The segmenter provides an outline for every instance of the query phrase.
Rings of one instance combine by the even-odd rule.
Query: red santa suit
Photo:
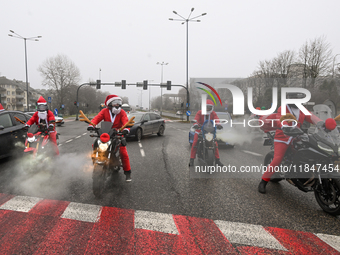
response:
[[[199,110],[196,114],[194,119],[198,124],[203,125],[203,123],[207,120],[219,120],[219,119],[215,111],[212,111],[210,114],[206,115],[202,115],[201,110]],[[191,153],[190,158],[195,160],[197,149],[198,134],[202,131],[200,130],[196,130],[195,133],[191,150]],[[217,142],[216,143],[215,158],[218,159],[219,159],[219,152]],[[208,99],[207,101],[207,105],[214,105],[212,101]]]
[[[99,112],[97,116],[94,117],[91,121],[92,123],[96,125],[103,120],[107,122],[112,122],[112,128],[118,129],[125,125],[128,121],[128,118],[126,113],[122,108],[118,114],[113,114],[111,110],[108,108],[104,108]],[[125,146],[120,146],[120,155],[122,162],[124,172],[125,171],[129,171],[131,170],[129,158],[127,150]],[[114,95],[110,95],[106,97],[105,103],[106,107],[112,101],[117,99],[121,99],[118,96]],[[129,131],[129,129],[127,128],[123,129]]]
[[[49,131],[49,137],[51,142],[52,142],[55,152],[56,155],[59,155],[59,151],[57,143],[57,138],[56,140],[57,133],[55,130],[55,126],[54,121],[55,123],[55,118],[52,111],[48,110],[47,111],[46,118],[40,118],[38,112],[38,111],[34,113],[32,117],[27,121],[26,125],[30,126],[35,123],[37,125],[42,122],[45,121],[46,126],[53,125],[53,130],[51,131]],[[47,105],[47,103],[45,99],[41,96],[40,97],[37,102],[38,106],[40,104]]]
[[[279,125],[279,129],[277,129],[274,138],[274,158],[270,164],[268,169],[274,169],[275,166],[279,166],[292,140],[292,136],[286,136],[281,129],[282,125],[282,122],[277,122]],[[286,108],[286,113],[292,114],[296,117],[297,123],[296,127],[300,128],[304,121],[306,121],[310,123],[315,124],[321,120],[314,115],[306,115],[301,111],[297,108],[292,108],[287,105]],[[270,181],[271,176],[275,173],[269,170],[263,174],[262,179],[267,182]],[[281,108],[280,106],[277,113],[277,117],[280,118],[281,116]],[[293,121],[289,123],[285,121],[284,124],[291,126],[295,125]]]
[[[0,104],[0,111],[4,111],[4,109],[1,103]]]

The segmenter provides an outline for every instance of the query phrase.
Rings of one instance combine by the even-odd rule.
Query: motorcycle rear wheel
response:
[[[330,189],[331,192],[327,193],[326,196],[319,191],[318,190],[314,190],[315,197],[320,207],[326,212],[334,216],[340,215],[340,179],[329,179]]]
[[[94,165],[93,174],[93,194],[94,194],[96,198],[101,198],[103,195],[105,188],[106,170],[104,165],[100,165],[96,164]]]
[[[268,166],[272,161],[274,157],[274,151],[270,151],[265,157],[264,162],[264,166]],[[271,178],[270,182],[277,183],[284,179],[283,178],[277,177],[275,176],[278,176],[278,173],[274,173]]]

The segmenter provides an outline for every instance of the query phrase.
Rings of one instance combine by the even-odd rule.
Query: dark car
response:
[[[22,124],[13,117],[16,117],[25,122],[29,120],[31,116],[25,113],[18,111],[0,111],[0,158],[2,158],[10,156],[17,152],[24,152],[24,145],[25,141],[26,131],[23,130],[24,124]]]
[[[130,113],[128,116],[129,120],[133,115],[135,117],[134,121],[135,121],[134,125],[130,128],[130,132],[127,137],[135,137],[135,139],[139,141],[144,135],[156,134],[161,137],[164,133],[165,129],[165,120],[159,115],[155,113],[151,112],[137,112],[135,113]]]

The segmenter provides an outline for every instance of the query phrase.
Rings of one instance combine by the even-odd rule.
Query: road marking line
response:
[[[97,205],[86,204],[71,202],[66,209],[62,215],[61,218],[65,218],[70,219],[87,222],[97,222],[99,218],[101,213],[102,207]]]
[[[142,144],[140,142],[138,143],[140,148],[142,148]]]
[[[63,145],[61,144],[58,145],[59,147]]]
[[[175,224],[172,214],[169,214],[152,212],[136,210],[135,213],[135,228],[143,229],[161,232],[166,233],[179,235],[179,233]]]
[[[69,140],[64,143],[68,143],[74,140],[72,139]]]
[[[83,135],[86,135],[88,133],[83,133]]]
[[[74,138],[77,139],[81,137],[81,135],[76,137]]]
[[[254,246],[275,249],[287,251],[279,242],[278,240],[265,230],[262,226],[242,223],[214,220],[215,223],[219,228],[224,235],[231,243],[235,243]]]
[[[325,234],[316,234],[316,236],[322,240],[322,241],[326,243],[330,246],[338,251],[340,251],[340,236],[329,235]]]
[[[143,149],[140,149],[140,150],[142,157],[145,157],[145,153]]]
[[[244,152],[252,155],[264,157],[262,156],[264,155],[257,153],[245,150],[241,150]]]
[[[1,207],[0,205],[0,209],[15,211],[24,212],[29,212],[42,198],[31,197],[25,196],[16,196],[2,205]]]

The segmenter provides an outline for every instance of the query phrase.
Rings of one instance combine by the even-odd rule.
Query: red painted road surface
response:
[[[0,254],[140,254],[270,254],[340,254],[340,237],[246,224],[221,221],[186,216],[157,213],[91,205],[87,205],[69,202],[0,194]],[[248,243],[256,245],[244,245]]]

